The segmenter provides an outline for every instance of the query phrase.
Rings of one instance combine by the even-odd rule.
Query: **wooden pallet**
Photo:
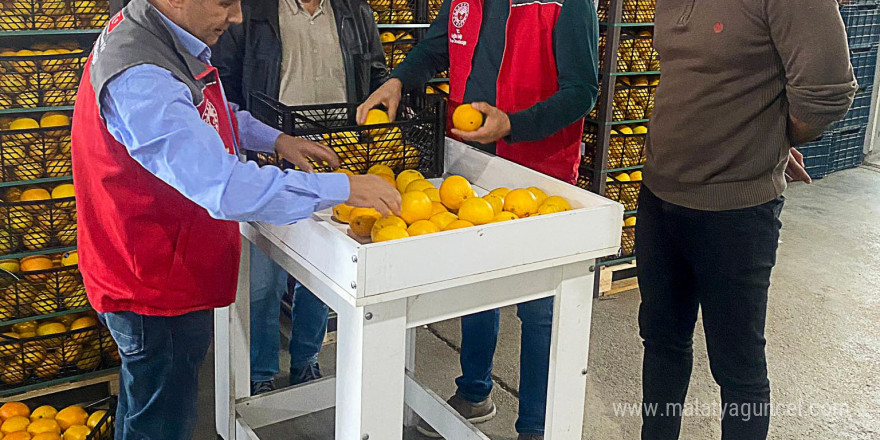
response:
[[[629,291],[634,289],[638,289],[638,280],[636,274],[636,261],[628,263],[624,263],[612,266],[602,267],[600,271],[599,296],[606,296]]]

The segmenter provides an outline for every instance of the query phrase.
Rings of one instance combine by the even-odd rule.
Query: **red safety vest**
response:
[[[76,189],[79,265],[90,302],[98,312],[130,311],[145,315],[174,316],[194,311],[226,306],[235,300],[241,245],[238,223],[214,219],[205,210],[145,169],[130,156],[126,148],[109,133],[101,116],[93,87],[90,81],[91,56],[87,63],[78,92],[72,124],[72,152],[74,180]],[[238,135],[237,122],[223,95],[216,69],[210,66],[199,80],[211,76],[216,79],[205,87],[203,101],[197,106],[203,120],[217,130],[229,154],[235,154]]]
[[[523,0],[511,0],[510,14],[507,22],[506,42],[497,81],[496,107],[509,114],[523,110],[545,100],[558,91],[557,70],[553,45],[553,33],[562,5],[548,0],[527,1]],[[583,123],[581,119],[542,140],[510,144],[502,140],[496,142],[496,152],[499,156],[572,184],[576,183]],[[467,80],[472,70],[472,61],[482,22],[483,0],[453,0],[450,6],[448,30],[449,36],[450,82],[449,115],[463,102]]]

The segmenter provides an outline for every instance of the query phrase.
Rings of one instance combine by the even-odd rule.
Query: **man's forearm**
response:
[[[825,128],[825,127],[812,126],[789,114],[788,129],[788,135],[790,144],[793,147],[806,143],[815,139],[821,135]]]

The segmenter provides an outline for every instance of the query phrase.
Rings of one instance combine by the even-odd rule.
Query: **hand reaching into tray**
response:
[[[365,102],[357,108],[357,123],[362,126],[366,121],[367,113],[372,109],[380,105],[384,105],[387,110],[390,121],[394,121],[401,98],[403,85],[399,79],[391,78],[370,95]]]
[[[400,215],[401,201],[401,196],[396,188],[377,175],[349,175],[350,189],[350,197],[345,203],[350,206],[357,207],[374,208],[384,216],[391,214]]]
[[[277,139],[275,145],[276,152],[283,158],[305,172],[310,173],[314,171],[311,163],[315,163],[320,164],[325,163],[332,169],[337,169],[340,165],[340,161],[336,153],[328,147],[305,139],[282,134]]]

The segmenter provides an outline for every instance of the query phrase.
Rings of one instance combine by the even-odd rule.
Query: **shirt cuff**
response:
[[[316,173],[311,175],[315,179],[316,183],[315,187],[318,188],[318,196],[321,201],[317,210],[325,209],[343,203],[349,199],[350,195],[350,182],[348,176],[342,173]],[[287,171],[288,173],[297,171]]]

